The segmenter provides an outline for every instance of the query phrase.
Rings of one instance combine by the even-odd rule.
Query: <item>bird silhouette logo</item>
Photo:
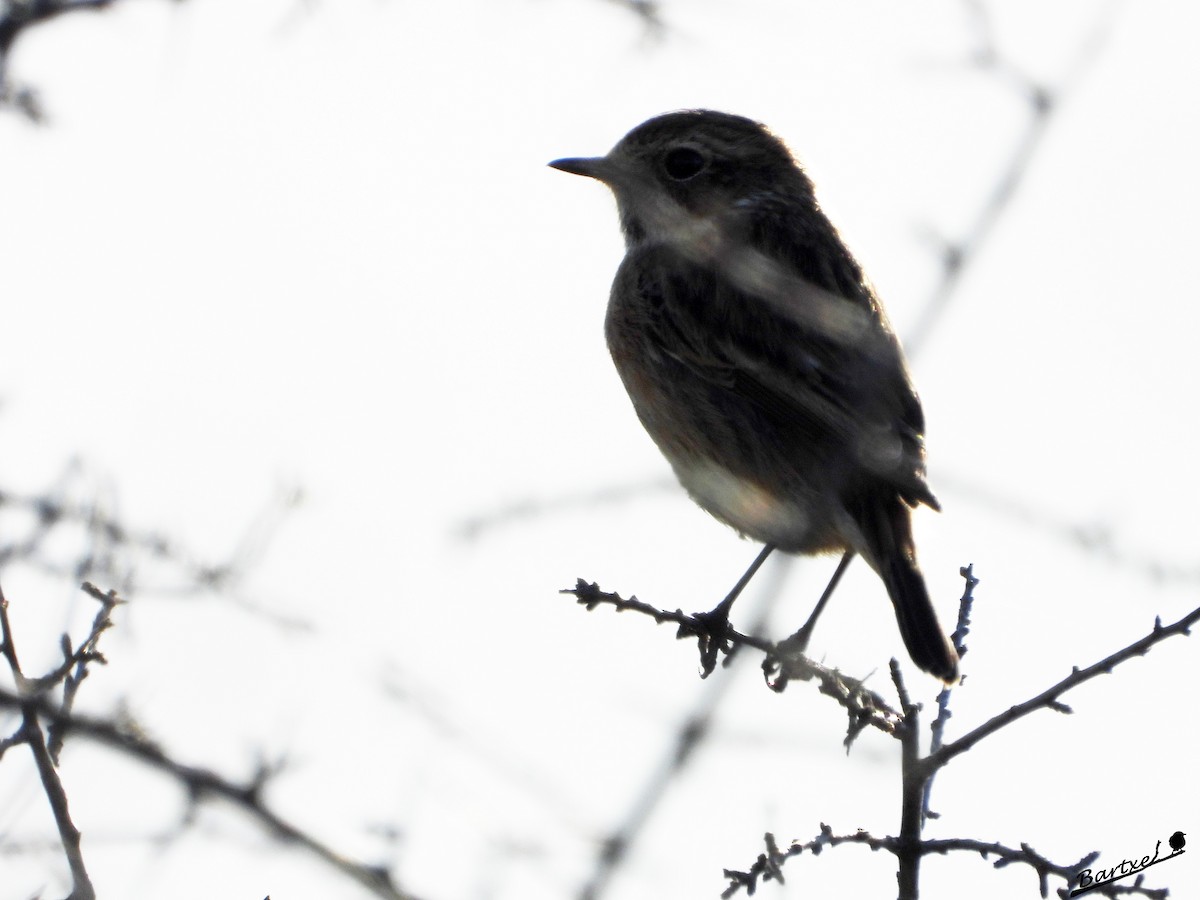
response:
[[[1181,852],[1186,844],[1185,835],[1182,831],[1178,831],[1171,835],[1168,841],[1170,848],[1175,852]]]

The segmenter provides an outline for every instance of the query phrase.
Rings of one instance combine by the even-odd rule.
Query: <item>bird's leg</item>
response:
[[[830,598],[848,566],[856,554],[853,550],[845,550],[828,584],[809,617],[807,621],[792,635],[780,643],[780,648],[789,652],[803,653],[806,649],[819,616]]]
[[[750,581],[774,549],[774,545],[766,544],[746,571],[722,601],[708,613],[704,615],[713,619],[718,619],[728,622],[728,614],[733,604]]]
[[[774,545],[766,544],[756,558],[723,600],[708,612],[695,614],[694,618],[702,624],[704,629],[699,635],[703,676],[708,676],[715,666],[718,649],[728,650],[728,643],[726,637],[729,627],[729,613],[732,605],[774,549]]]

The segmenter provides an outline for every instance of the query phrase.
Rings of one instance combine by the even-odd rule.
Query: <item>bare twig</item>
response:
[[[1059,700],[1060,696],[1099,675],[1111,673],[1116,666],[1133,658],[1145,655],[1153,646],[1172,636],[1190,634],[1190,627],[1200,621],[1200,608],[1196,608],[1176,622],[1164,627],[1157,616],[1153,628],[1148,634],[1124,648],[1083,669],[1075,667],[1070,675],[1040,694],[1014,706],[958,739],[943,746],[926,758],[925,764],[932,769],[941,767],[956,756],[969,750],[980,741],[1004,727],[1036,710],[1044,708],[1063,713],[1072,713],[1071,708]]]
[[[970,616],[974,601],[974,589],[979,583],[973,572],[973,563],[960,569],[960,575],[964,578],[965,584],[964,593],[960,599],[958,616],[955,629],[951,636],[951,640],[961,661],[969,649],[965,641],[970,630]],[[950,708],[951,687],[946,687],[937,695],[938,713],[931,725],[931,752],[938,750],[943,744],[945,728],[952,716]],[[928,818],[937,818],[938,814],[930,810],[930,797],[935,773],[931,773],[925,783],[922,810],[923,821]],[[965,681],[965,675],[959,681]]]

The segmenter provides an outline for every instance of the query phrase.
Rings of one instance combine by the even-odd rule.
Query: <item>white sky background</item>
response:
[[[927,234],[962,235],[1025,127],[1027,110],[1005,81],[965,64],[976,40],[961,3],[666,3],[667,39],[647,42],[633,15],[605,2],[321,3],[137,2],[48,24],[19,43],[11,74],[40,88],[52,122],[43,129],[0,116],[0,402],[2,487],[37,491],[75,455],[121,519],[219,561],[276,491],[299,484],[306,495],[238,594],[262,610],[308,623],[300,632],[215,597],[178,599],[147,578],[102,644],[110,660],[81,689],[81,709],[108,713],[118,701],[179,759],[244,778],[260,757],[288,761],[267,796],[278,809],[348,854],[393,865],[399,884],[427,898],[569,897],[587,877],[599,842],[621,822],[707,684],[698,680],[695,647],[639,616],[584,611],[556,593],[580,576],[667,608],[706,609],[722,597],[756,552],[665,485],[670,473],[631,411],[602,343],[603,302],[622,250],[613,203],[603,187],[544,167],[552,157],[601,154],[643,118],[681,106],[726,109],[767,122],[807,163],[824,204],[878,285],[900,335],[916,323],[939,272]],[[1162,0],[1119,6],[1106,42],[1079,77],[1016,198],[912,365],[929,421],[930,479],[946,510],[917,516],[923,567],[948,624],[968,561],[982,580],[951,738],[1197,605],[1196,290],[1191,277],[1200,203],[1195,11]],[[1075,717],[1039,712],[982,744],[938,778],[930,836],[1024,842],[1062,863],[1100,848],[1100,865],[1145,853],[1174,830],[1200,833],[1191,711],[1197,640],[1176,639],[1067,697]],[[870,732],[845,756],[842,712],[803,683],[772,695],[749,655],[733,675],[715,733],[657,811],[610,897],[718,897],[722,868],[747,869],[770,830],[784,843],[832,829],[898,830],[898,744]],[[104,751],[76,744],[62,767],[92,873],[104,897],[358,897],[355,889],[216,806],[164,850],[141,839],[179,821],[174,789]],[[811,650],[891,696],[885,661],[902,650],[882,585],[858,563],[816,633]],[[1097,5],[1002,3],[995,36],[1011,64],[1053,85],[1073,69]],[[3,574],[27,669],[53,663],[60,629],[89,622],[94,610],[73,588],[14,568]],[[847,848],[792,862],[762,896],[891,895],[892,858]],[[1035,875],[963,855],[924,862],[924,896],[1036,897]],[[0,840],[54,841],[45,803],[18,751],[0,764]],[[65,891],[52,853],[0,856],[0,900]],[[770,626],[777,637],[798,625],[833,568],[832,559],[795,563]],[[1182,898],[1200,889],[1200,866],[1189,855],[1147,873]],[[528,501],[553,507],[461,538],[462,523]],[[1121,563],[1063,537],[1055,522],[1108,531]],[[566,498],[644,484],[645,492],[618,503],[556,505]],[[780,568],[765,570],[734,621],[744,623]],[[1190,570],[1191,580],[1147,578],[1142,559]],[[931,704],[937,687],[906,663],[912,689]],[[1003,511],[1005,503],[1038,511],[1028,522]],[[394,844],[371,830],[387,823],[402,829]]]

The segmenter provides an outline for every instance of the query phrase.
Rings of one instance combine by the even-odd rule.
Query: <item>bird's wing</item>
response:
[[[756,294],[754,275],[730,279],[719,266],[697,261],[664,244],[640,248],[629,262],[647,317],[643,325],[652,343],[699,378],[747,400],[774,424],[774,431],[809,456],[818,447],[833,455],[858,454],[866,442],[891,442],[896,448],[894,464],[882,473],[910,503],[938,504],[923,482],[922,410],[906,374],[898,347],[870,299],[846,297],[829,289],[845,287],[831,270],[828,288],[791,274],[781,280],[772,272]],[[839,327],[821,329],[825,306],[843,304],[851,322],[861,323],[854,334]],[[807,308],[791,316],[788,303]],[[822,315],[811,315],[813,305]]]

